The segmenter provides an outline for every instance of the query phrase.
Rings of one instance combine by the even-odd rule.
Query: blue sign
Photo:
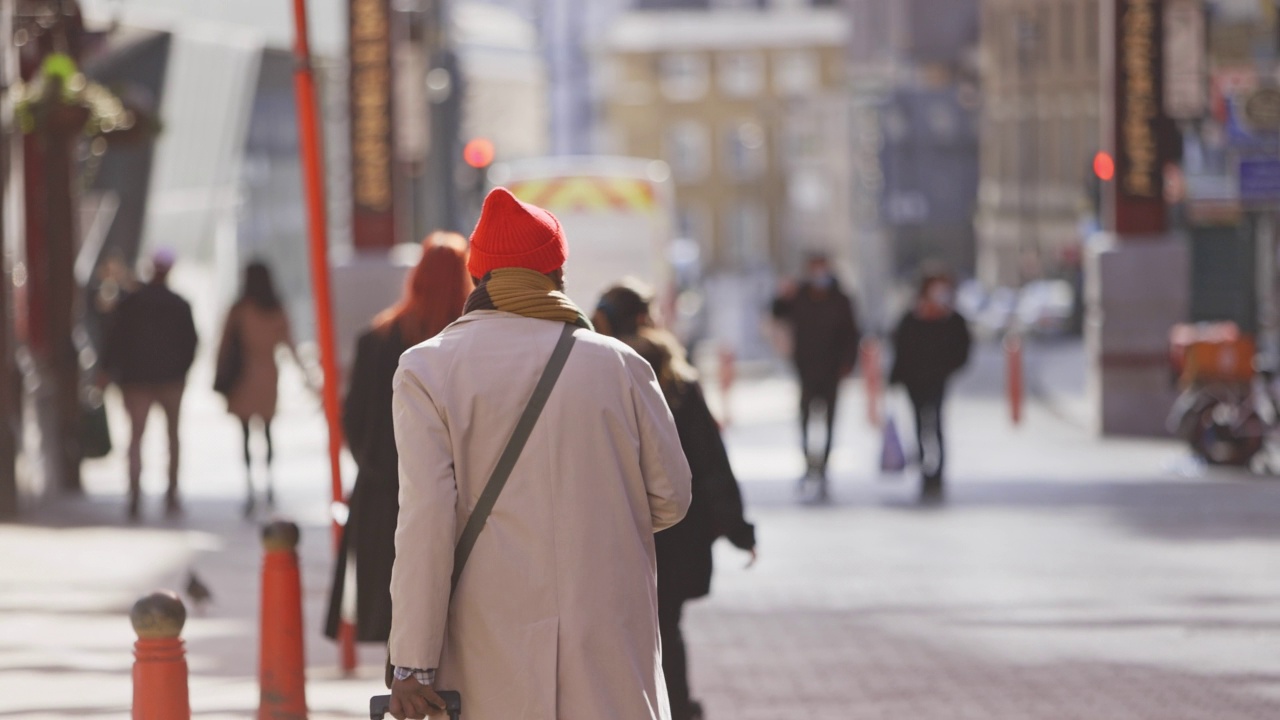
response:
[[[1280,133],[1273,131],[1258,130],[1250,127],[1244,117],[1243,101],[1238,98],[1227,103],[1226,136],[1229,146],[1245,155],[1280,155]]]
[[[1242,202],[1280,202],[1280,158],[1242,158],[1239,163],[1239,195]]]

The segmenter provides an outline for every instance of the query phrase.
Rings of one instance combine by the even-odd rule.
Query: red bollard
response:
[[[883,377],[881,348],[880,341],[872,336],[863,339],[860,345],[861,360],[867,399],[867,418],[870,425],[875,429],[880,429],[882,424],[882,417],[881,404],[883,388]]]
[[[347,619],[340,619],[338,629],[338,639],[340,650],[340,666],[345,677],[354,677],[357,664],[356,641],[356,625]]]
[[[1005,336],[1003,344],[1006,357],[1007,375],[1007,386],[1011,420],[1014,426],[1020,425],[1022,417],[1023,393],[1023,355],[1022,340],[1019,334],[1011,332]]]
[[[266,526],[263,531],[264,559],[262,581],[259,720],[305,720],[307,713],[305,694],[305,658],[303,648],[301,582],[296,550],[300,535],[297,525],[286,521],[275,521]]]
[[[179,637],[186,620],[185,605],[175,593],[168,591],[158,591],[138,600],[131,610],[130,619],[138,638],[135,644],[135,662],[133,668],[133,695],[132,718],[136,720],[180,720],[191,718],[188,685],[188,669],[183,641]]]

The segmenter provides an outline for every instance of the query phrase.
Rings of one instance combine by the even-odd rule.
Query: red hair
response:
[[[473,289],[473,283],[466,266],[468,254],[466,240],[456,233],[438,231],[429,235],[423,242],[423,253],[417,265],[408,272],[401,300],[381,313],[374,319],[374,328],[380,332],[388,332],[392,326],[397,326],[405,345],[415,345],[437,334],[461,315],[467,298]]]

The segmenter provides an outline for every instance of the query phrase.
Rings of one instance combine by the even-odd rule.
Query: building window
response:
[[[1059,25],[1062,31],[1059,37],[1060,47],[1060,61],[1063,68],[1070,72],[1075,72],[1077,33],[1077,5],[1069,0],[1059,5]]]
[[[776,92],[783,95],[800,95],[813,92],[820,86],[820,64],[818,56],[812,52],[800,51],[786,51],[774,56],[774,87]]]
[[[747,121],[732,124],[726,129],[725,164],[728,174],[734,179],[740,181],[748,181],[757,179],[767,171],[767,151],[765,133],[762,127],[754,122]]]
[[[820,158],[822,147],[822,136],[817,113],[799,111],[789,112],[783,125],[783,157],[800,161]]]
[[[1084,4],[1084,16],[1085,20],[1084,33],[1086,40],[1084,66],[1090,68],[1098,67],[1100,50],[1099,41],[1101,30],[1099,12],[1099,0],[1087,0]]]
[[[760,94],[764,86],[764,61],[761,54],[752,52],[736,52],[722,55],[717,59],[718,82],[721,93],[728,97],[740,98],[753,97]]]
[[[660,61],[660,84],[662,93],[668,100],[676,102],[687,102],[699,100],[707,93],[709,81],[709,71],[707,58],[702,55],[686,53],[664,55]]]
[[[768,212],[764,203],[743,198],[734,201],[729,208],[726,223],[729,256],[734,265],[742,269],[751,269],[767,266],[770,260],[769,253],[769,243]]]
[[[712,247],[713,235],[712,216],[705,206],[697,203],[683,203],[676,209],[677,237],[695,240],[704,253],[708,252]]]
[[[672,170],[672,174],[677,182],[686,183],[697,182],[705,178],[709,169],[709,138],[705,126],[695,121],[680,121],[672,124],[667,131],[665,141],[665,157]]]

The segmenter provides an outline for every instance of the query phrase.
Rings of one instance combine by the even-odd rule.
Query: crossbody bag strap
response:
[[[574,336],[575,326],[566,323],[557,344],[515,428],[471,514],[455,549],[452,589],[456,590],[462,572],[470,554],[538,419],[565,365],[575,340]]]

